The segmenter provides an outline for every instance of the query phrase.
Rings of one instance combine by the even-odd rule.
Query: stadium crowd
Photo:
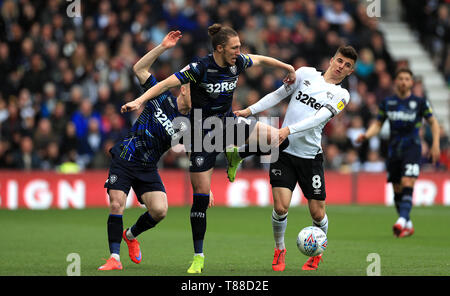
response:
[[[392,93],[393,75],[397,67],[404,65],[409,61],[394,61],[385,47],[383,36],[377,29],[378,20],[367,16],[365,4],[357,0],[289,1],[186,0],[160,1],[138,0],[99,1],[81,0],[81,17],[69,17],[67,9],[71,1],[2,0],[0,4],[0,139],[0,168],[19,169],[67,170],[102,169],[109,167],[109,149],[123,136],[139,114],[119,114],[120,106],[138,96],[140,87],[132,71],[133,64],[148,51],[158,44],[169,30],[181,30],[184,36],[175,48],[163,54],[155,63],[151,71],[159,81],[183,67],[196,56],[203,56],[211,51],[206,27],[216,22],[232,26],[240,35],[243,52],[266,55],[291,63],[294,67],[311,66],[325,70],[329,59],[341,44],[350,44],[358,50],[359,57],[354,74],[344,81],[344,86],[350,90],[351,101],[342,114],[326,126],[324,137],[325,168],[347,172],[370,171],[376,172],[385,170],[387,132],[359,147],[355,142],[356,137],[365,130],[376,114],[378,102]],[[281,85],[285,73],[276,71],[267,71],[260,67],[252,67],[239,77],[233,109],[245,108]],[[426,156],[431,140],[431,132],[425,124],[421,130],[423,141],[424,169],[437,170],[450,169],[450,152],[446,130],[441,133],[441,163],[433,167]],[[185,153],[169,150],[159,163],[162,168],[186,167],[188,163]],[[281,125],[287,104],[286,100],[261,116],[277,116]],[[250,159],[243,163],[244,168],[258,168],[262,166],[258,160]],[[418,79],[413,92],[418,95],[427,96],[423,86]],[[224,168],[227,162],[223,156],[217,159]],[[442,71],[448,76],[449,69],[444,67]]]

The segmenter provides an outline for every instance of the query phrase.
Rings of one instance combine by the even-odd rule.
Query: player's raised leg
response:
[[[226,157],[228,162],[227,175],[230,182],[234,181],[238,168],[243,159],[247,157],[256,155],[257,156],[269,155],[276,149],[281,152],[289,146],[289,140],[287,139],[280,144],[278,142],[278,135],[279,129],[273,127],[269,125],[260,122],[256,122],[256,125],[246,142],[246,144],[239,147],[231,147],[226,150]]]
[[[109,244],[110,256],[106,263],[98,268],[98,270],[120,270],[123,268],[120,259],[120,245],[122,237],[123,227],[123,222],[122,217],[124,210],[127,196],[124,191],[118,190],[108,190],[109,197],[110,201],[110,213],[107,222],[108,244]]]
[[[129,252],[129,256],[132,261],[137,264],[141,262],[142,258],[142,254],[140,249],[140,245],[137,238],[140,234],[154,227],[163,219],[164,219],[167,213],[168,206],[166,193],[162,191],[145,192],[141,197],[141,200],[145,205],[148,210],[140,216],[134,225],[123,232],[123,239],[127,244]]]

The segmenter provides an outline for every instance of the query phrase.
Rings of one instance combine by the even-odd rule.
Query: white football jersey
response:
[[[350,99],[349,92],[341,86],[325,82],[322,73],[311,67],[302,67],[296,70],[296,80],[294,84],[290,85],[285,84],[276,91],[278,97],[285,97],[291,96],[282,127],[291,126],[315,114],[320,108],[324,107],[331,111],[334,116],[341,112],[348,103]],[[321,141],[322,137],[322,131],[328,120],[315,127],[305,131],[294,133],[289,135],[290,145],[283,151],[298,157],[311,159],[315,158],[317,154],[322,153]],[[257,102],[251,109],[253,114],[263,110],[263,101],[259,107]]]

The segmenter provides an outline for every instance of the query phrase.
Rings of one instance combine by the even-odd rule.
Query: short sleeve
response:
[[[379,104],[378,109],[377,117],[376,117],[378,121],[383,122],[385,121],[387,117],[386,112],[386,99]]]
[[[145,82],[145,83],[140,85],[142,93],[146,91],[157,84],[158,82],[154,76],[152,75],[150,75]]]
[[[422,113],[424,118],[427,119],[433,116],[433,111],[431,105],[427,99],[424,99],[423,101],[423,105],[422,107],[423,111]]]
[[[238,57],[238,59],[242,65],[243,70],[244,70],[252,66],[253,64],[253,62],[249,55],[241,53]]]
[[[197,62],[193,62],[188,65],[180,71],[173,74],[179,79],[182,84],[185,84],[190,82],[194,83],[198,83],[203,75],[205,71],[204,66],[202,63]]]

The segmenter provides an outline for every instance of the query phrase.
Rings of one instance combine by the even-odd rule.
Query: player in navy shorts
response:
[[[412,208],[413,189],[415,181],[418,177],[420,172],[421,150],[421,141],[419,135],[419,129],[422,124],[423,117],[430,124],[432,133],[433,141],[430,151],[432,162],[435,163],[439,158],[440,153],[439,142],[439,125],[436,119],[433,115],[429,102],[425,99],[413,95],[411,90],[414,84],[413,77],[413,73],[408,68],[402,68],[397,71],[394,79],[395,93],[393,96],[385,98],[380,104],[377,119],[368,129],[366,132],[358,137],[357,142],[362,142],[378,134],[385,120],[389,120],[390,130],[390,134],[387,163],[387,171],[388,177],[387,181],[393,183],[395,206],[399,217],[393,227],[393,232],[396,237],[406,237],[411,235],[415,232],[413,226],[410,216],[410,212]]]
[[[127,243],[131,260],[135,263],[140,263],[142,259],[139,243],[136,238],[141,233],[152,228],[166,216],[168,206],[165,189],[157,170],[156,165],[162,154],[171,147],[172,140],[180,135],[180,131],[176,129],[172,123],[173,119],[188,115],[190,108],[190,97],[189,84],[181,86],[180,95],[176,98],[169,92],[165,92],[147,103],[126,137],[111,149],[112,160],[109,171],[109,175],[104,186],[108,191],[110,202],[110,213],[107,223],[107,228],[110,256],[106,263],[99,268],[99,270],[109,270],[122,269],[123,267],[120,261],[120,245],[122,238]],[[162,53],[176,44],[181,37],[181,32],[173,31],[168,33],[160,44],[145,55],[134,65],[133,69],[141,85],[142,92],[157,84],[155,77],[149,72],[149,68]],[[132,187],[140,203],[146,205],[147,211],[139,217],[135,224],[124,231],[122,217],[125,207],[127,196]]]
[[[122,106],[121,112],[129,112],[137,109],[145,102],[174,87],[185,84],[190,82],[192,106],[190,118],[192,134],[190,161],[191,159],[190,174],[193,191],[193,202],[191,210],[191,223],[194,246],[194,259],[192,265],[188,268],[188,273],[201,273],[204,266],[203,241],[206,230],[206,213],[210,200],[210,189],[211,179],[216,157],[220,151],[211,151],[203,146],[196,150],[195,139],[206,140],[214,133],[214,129],[204,129],[195,127],[207,124],[209,118],[214,118],[216,123],[220,121],[225,129],[225,135],[236,129],[240,129],[238,125],[243,123],[244,134],[248,135],[262,126],[260,122],[254,123],[244,118],[236,120],[232,110],[233,93],[236,87],[239,74],[253,65],[262,65],[284,69],[287,73],[284,83],[293,83],[295,79],[295,71],[292,66],[269,57],[257,55],[244,54],[240,52],[241,44],[237,33],[231,28],[218,24],[214,24],[207,29],[211,38],[213,53],[194,61],[183,69],[157,84],[137,99]],[[223,146],[231,144],[223,140]],[[232,143],[239,146],[243,143]]]

